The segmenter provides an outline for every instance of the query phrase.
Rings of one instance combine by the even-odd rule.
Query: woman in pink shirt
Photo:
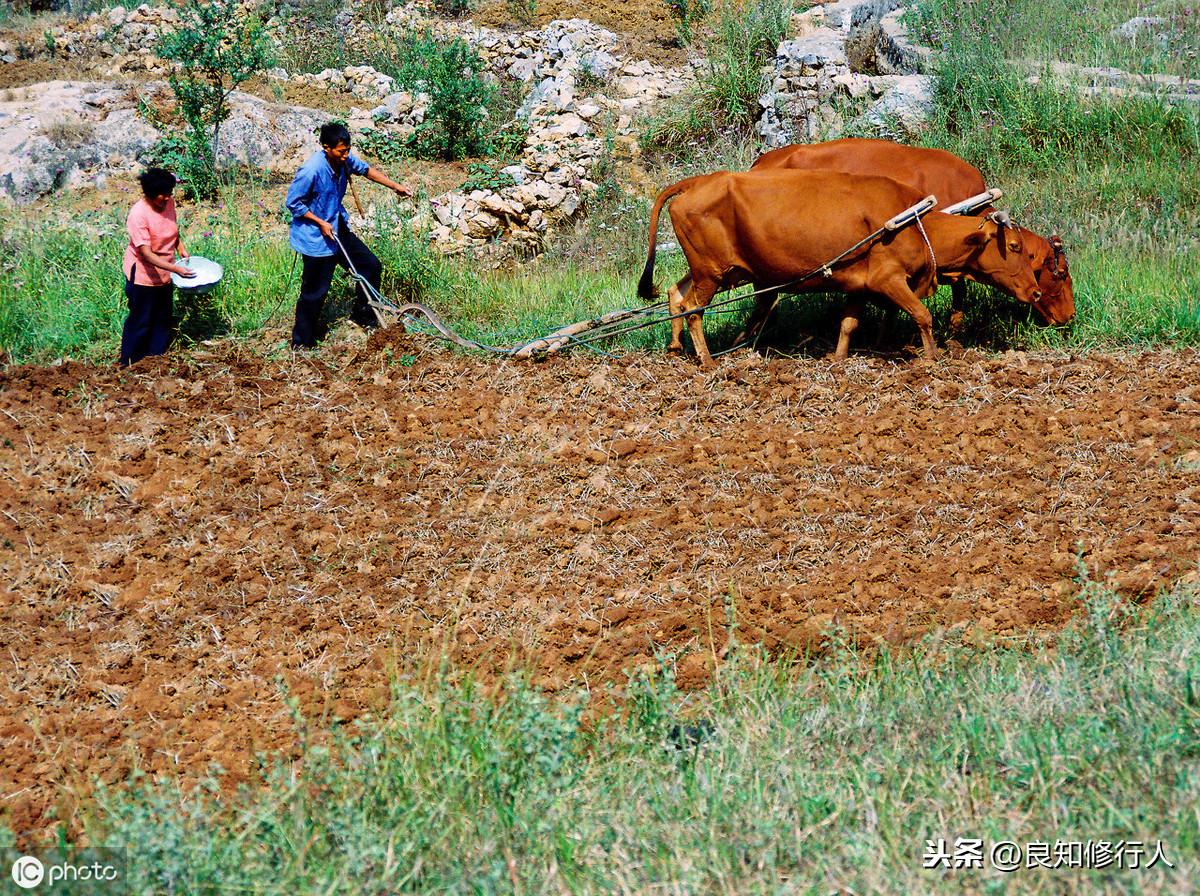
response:
[[[189,257],[180,240],[172,193],[177,181],[173,174],[163,169],[151,167],[138,178],[145,196],[132,207],[127,219],[128,244],[123,259],[129,313],[123,328],[119,365],[125,367],[149,355],[163,354],[169,347],[172,337],[173,293],[172,272],[188,278],[195,276],[195,272],[176,262],[176,255],[186,261]]]

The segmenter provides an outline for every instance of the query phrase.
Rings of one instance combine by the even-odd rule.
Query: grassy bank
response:
[[[391,709],[368,729],[308,748],[302,763],[277,766],[262,788],[223,798],[215,790],[186,794],[147,783],[109,791],[90,823],[92,842],[127,846],[136,892],[507,893],[1180,893],[1193,891],[1200,872],[1200,625],[1191,588],[1139,609],[1118,600],[1096,583],[1083,582],[1076,624],[1053,637],[1005,640],[968,626],[943,632],[914,647],[881,654],[832,629],[822,659],[774,665],[748,647],[722,667],[710,689],[682,697],[673,691],[671,655],[626,687],[619,713],[585,692],[549,699],[513,680],[502,699],[491,699],[467,684],[398,689]],[[1011,841],[1023,850],[1019,869],[1000,871],[992,850]],[[974,868],[972,840],[983,859]]]

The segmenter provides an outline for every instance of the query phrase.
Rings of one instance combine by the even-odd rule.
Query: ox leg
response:
[[[859,326],[864,309],[864,299],[860,296],[848,296],[844,309],[837,346],[834,355],[834,360],[844,360],[848,357],[851,335]]]
[[[940,354],[933,336],[932,325],[932,316],[928,309],[909,287],[905,276],[898,276],[878,282],[877,289],[879,294],[886,297],[912,318],[919,328],[926,357],[935,361]]]
[[[704,310],[711,301],[717,290],[715,284],[707,284],[703,286],[697,286],[690,291],[689,296],[690,302],[686,319],[688,330],[702,367],[706,369],[710,369],[716,366],[707,346],[703,330],[703,316]]]
[[[684,321],[683,317],[684,305],[692,286],[692,279],[689,271],[677,284],[670,287],[668,291],[668,307],[671,318],[671,337],[667,349],[668,353],[683,353],[682,335],[684,330]]]

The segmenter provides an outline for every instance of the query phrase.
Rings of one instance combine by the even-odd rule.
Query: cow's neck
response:
[[[968,237],[986,223],[978,218],[946,215],[933,219],[926,218],[923,224],[939,270],[949,273],[958,272],[970,264],[983,247],[967,243]]]

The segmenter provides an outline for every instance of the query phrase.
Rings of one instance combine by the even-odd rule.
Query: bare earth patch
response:
[[[142,363],[130,372],[82,364],[10,368],[0,376],[0,614],[6,648],[0,656],[0,818],[31,839],[73,814],[94,779],[120,782],[136,769],[190,781],[218,762],[233,782],[249,780],[262,756],[296,749],[285,693],[317,721],[360,720],[383,709],[393,682],[411,680],[438,657],[485,680],[521,667],[545,690],[619,685],[633,669],[672,656],[681,688],[702,687],[734,638],[779,652],[822,652],[832,630],[865,648],[910,644],[936,629],[980,647],[1041,632],[1048,638],[1076,612],[1079,568],[1137,602],[1193,571],[1200,545],[1197,352],[1071,357],[966,357],[930,365],[857,358],[843,364],[735,355],[711,376],[678,359],[641,355],[613,361],[581,356],[523,365],[445,352],[419,337],[385,329],[364,343],[328,345],[316,355],[270,360],[234,340]]]

